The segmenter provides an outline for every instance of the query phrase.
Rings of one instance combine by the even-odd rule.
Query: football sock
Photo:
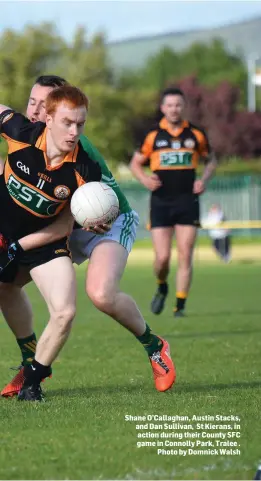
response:
[[[183,310],[185,307],[185,305],[187,297],[187,293],[183,291],[181,291],[176,293],[176,306],[174,310],[175,311],[179,310]]]
[[[23,338],[17,339],[17,342],[21,351],[22,357],[22,362],[23,366],[30,365],[33,359],[34,359],[36,348],[37,342],[36,337],[34,332],[32,335],[26,338]]]
[[[159,337],[152,333],[150,328],[146,323],[146,329],[143,335],[139,336],[136,336],[137,340],[141,343],[147,352],[149,356],[153,354],[154,352],[159,351],[160,351],[163,345],[163,343]]]
[[[158,285],[158,290],[161,294],[166,295],[168,294],[168,285],[166,281],[162,281],[158,279],[157,281]]]
[[[24,373],[25,382],[24,380],[24,386],[29,386],[33,384],[40,384],[42,380],[51,375],[51,367],[49,366],[45,366],[38,362],[34,359],[31,365],[29,365],[25,366]]]

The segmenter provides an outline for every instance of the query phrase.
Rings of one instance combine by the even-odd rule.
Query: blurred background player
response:
[[[227,263],[231,260],[231,238],[229,229],[222,228],[222,226],[217,226],[226,220],[223,210],[219,204],[213,204],[210,208],[207,215],[203,220],[201,225],[206,229],[208,229],[208,234],[212,241],[212,245],[215,251],[222,260]]]
[[[70,247],[74,262],[80,264],[89,259],[88,268],[86,272],[86,293],[97,308],[110,316],[132,333],[143,346],[149,357],[153,370],[156,388],[160,390],[169,389],[175,380],[175,373],[173,364],[169,356],[169,347],[168,343],[152,333],[150,328],[144,319],[133,298],[119,290],[119,283],[125,269],[128,257],[135,239],[138,222],[138,216],[131,208],[127,200],[113,177],[101,155],[85,136],[81,136],[80,141],[83,148],[88,154],[91,159],[99,163],[102,171],[102,181],[108,184],[115,192],[119,199],[120,215],[113,224],[107,236],[106,235],[107,226],[96,226],[91,233],[81,229],[74,230],[70,238]],[[22,272],[14,283],[1,286],[0,291],[0,303],[3,314],[9,326],[15,335],[22,354],[22,363],[19,372],[1,392],[2,396],[12,396],[17,394],[23,382],[24,365],[30,365],[34,357],[36,346],[36,337],[33,327],[33,315],[29,300],[22,288],[30,279],[27,272]],[[29,119],[34,122],[40,121],[45,122],[46,115],[45,108],[46,97],[54,88],[66,84],[65,79],[57,76],[48,75],[37,78],[31,90],[26,113]],[[59,235],[64,227],[57,221],[57,234]]]
[[[139,151],[134,154],[131,161],[131,170],[135,177],[146,187],[151,191],[150,218],[150,225],[155,256],[154,269],[158,286],[151,304],[151,309],[154,314],[161,314],[168,292],[168,277],[170,266],[171,251],[173,234],[175,233],[177,249],[178,263],[176,279],[176,304],[174,308],[175,317],[183,316],[192,277],[192,257],[199,224],[199,201],[198,196],[203,193],[207,182],[213,174],[216,168],[216,159],[209,146],[208,140],[205,132],[184,119],[185,99],[182,90],[171,88],[164,91],[161,97],[160,108],[163,117],[155,129],[151,130],[145,138]],[[200,159],[203,159],[206,165],[201,179],[196,180],[196,170]],[[144,166],[149,159],[151,174],[147,174],[144,170]]]

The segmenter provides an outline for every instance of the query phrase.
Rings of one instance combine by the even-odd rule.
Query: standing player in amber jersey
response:
[[[0,105],[0,132],[8,144],[8,157],[5,164],[4,173],[0,178],[0,231],[7,244],[7,248],[0,253],[0,282],[7,283],[14,281],[21,266],[26,267],[45,301],[50,314],[50,319],[38,342],[34,361],[24,369],[24,382],[18,396],[20,400],[41,401],[43,397],[40,385],[42,379],[50,375],[51,365],[68,338],[75,313],[76,288],[75,275],[68,246],[68,232],[60,239],[47,245],[45,240],[37,244],[34,234],[51,225],[61,212],[68,208],[71,196],[80,185],[90,181],[99,181],[101,177],[101,169],[85,152],[78,141],[83,130],[87,115],[88,99],[78,88],[70,86],[64,86],[51,91],[46,100],[46,125],[40,122],[32,123],[24,116],[11,110],[7,106]],[[31,235],[35,241],[32,248],[25,252],[23,248],[23,241]]]
[[[151,191],[150,218],[150,224],[155,255],[154,269],[158,287],[151,304],[151,309],[154,314],[161,314],[168,292],[168,277],[170,266],[171,250],[173,234],[175,233],[177,246],[178,262],[176,281],[176,304],[174,308],[175,317],[182,317],[192,278],[192,257],[199,224],[199,195],[203,193],[207,182],[216,169],[216,160],[209,146],[207,137],[203,130],[184,119],[185,100],[183,92],[179,89],[169,88],[163,92],[160,106],[163,117],[155,129],[149,132],[143,142],[139,151],[134,153],[131,163],[131,170],[135,177],[146,187]],[[204,159],[206,165],[201,179],[196,180],[196,171],[200,158]],[[152,174],[148,175],[144,170],[144,165],[149,161]]]

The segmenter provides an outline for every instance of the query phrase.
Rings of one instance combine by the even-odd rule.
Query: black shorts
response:
[[[178,224],[183,225],[191,225],[196,227],[200,227],[200,211],[198,194],[182,194],[172,200],[166,200],[152,195],[150,209],[150,228],[163,227],[172,227]]]
[[[8,283],[12,283],[16,277],[20,267],[27,267],[29,271],[34,268],[41,265],[46,263],[56,258],[61,257],[71,257],[70,251],[68,247],[68,241],[67,237],[47,245],[28,251],[20,258],[18,262],[14,260],[7,267],[0,276],[0,282]]]

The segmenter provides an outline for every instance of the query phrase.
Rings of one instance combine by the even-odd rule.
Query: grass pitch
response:
[[[260,266],[253,264],[211,265],[204,264],[196,266],[187,312],[188,318],[174,320],[172,314],[174,287],[171,291],[164,313],[157,317],[150,314],[149,306],[155,287],[150,265],[128,266],[121,286],[135,298],[150,325],[155,331],[169,340],[177,371],[177,380],[174,389],[166,393],[157,393],[154,388],[150,366],[143,349],[132,335],[104,315],[95,310],[84,294],[84,270],[78,269],[79,292],[77,317],[70,339],[54,365],[53,379],[44,383],[47,401],[44,405],[20,403],[15,399],[0,399],[1,426],[0,451],[0,479],[222,479],[253,479],[257,464],[261,458],[260,397],[261,392],[260,289]],[[154,447],[136,448],[137,434],[135,424],[124,420],[125,414],[134,415],[161,414],[172,415],[239,415],[241,420],[240,456],[158,456]],[[1,321],[1,359],[0,363],[1,387],[10,380],[13,373],[8,367],[19,363],[19,352],[12,335],[5,324]],[[46,307],[33,284],[28,289],[35,313],[37,335],[43,329],[47,316]]]

